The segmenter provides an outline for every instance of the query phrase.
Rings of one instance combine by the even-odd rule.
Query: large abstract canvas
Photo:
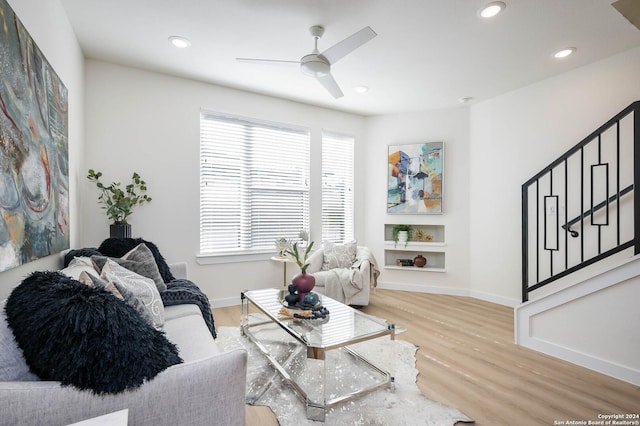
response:
[[[388,184],[387,213],[418,214],[441,214],[443,210],[443,142],[424,143],[401,145],[390,145],[388,155]]]
[[[0,248],[0,272],[60,251],[69,247],[68,204],[68,105],[67,90],[25,28],[5,0],[0,0],[0,20],[2,27],[0,34]]]

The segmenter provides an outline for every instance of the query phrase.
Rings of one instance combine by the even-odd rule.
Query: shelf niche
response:
[[[446,268],[446,254],[445,229],[444,225],[411,225],[414,229],[414,235],[412,240],[408,241],[406,245],[402,243],[396,244],[393,240],[393,227],[397,224],[385,224],[384,229],[384,268],[389,269],[429,272],[445,272]],[[413,260],[419,253],[427,259],[427,263],[424,267],[406,266],[399,265],[399,259],[408,259]],[[416,240],[416,235],[418,230],[431,236],[430,240],[426,239]]]

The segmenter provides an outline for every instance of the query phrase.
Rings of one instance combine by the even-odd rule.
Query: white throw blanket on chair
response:
[[[350,304],[353,297],[362,291],[365,282],[372,288],[377,285],[377,278],[380,273],[375,259],[372,254],[370,249],[366,247],[358,247],[358,251],[356,256],[356,260],[351,268],[338,268],[325,271],[321,271],[312,273],[316,280],[316,287],[323,287],[323,293],[330,298],[340,301],[346,304]],[[365,278],[364,274],[369,274]]]

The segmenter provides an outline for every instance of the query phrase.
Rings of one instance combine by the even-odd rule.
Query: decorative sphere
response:
[[[304,299],[304,303],[308,305],[314,306],[318,304],[319,302],[319,298],[318,294],[314,293],[308,293],[305,297]]]

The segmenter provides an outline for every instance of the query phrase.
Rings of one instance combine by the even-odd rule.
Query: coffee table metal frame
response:
[[[285,381],[306,405],[307,418],[318,421],[324,421],[327,410],[342,403],[355,399],[378,389],[390,386],[391,380],[390,373],[375,365],[348,346],[371,339],[387,336],[395,340],[395,325],[387,323],[380,323],[369,316],[321,294],[322,305],[330,311],[328,321],[308,320],[296,320],[278,315],[285,294],[284,290],[272,289],[241,291],[241,333],[254,343]],[[274,323],[306,348],[308,358],[322,361],[324,370],[325,352],[331,350],[343,350],[364,366],[378,373],[381,379],[379,382],[349,393],[328,398],[323,384],[323,401],[314,401],[297,381],[287,371],[270,352],[268,348],[251,329],[270,323]],[[349,321],[350,317],[353,325],[357,321],[361,329],[349,335],[333,337],[331,331],[343,325],[340,321]],[[313,330],[313,338],[309,333],[303,334],[292,325],[301,321],[306,322],[305,326]],[[254,306],[263,315],[261,320],[250,320],[250,305]],[[330,326],[332,316],[337,319]]]

